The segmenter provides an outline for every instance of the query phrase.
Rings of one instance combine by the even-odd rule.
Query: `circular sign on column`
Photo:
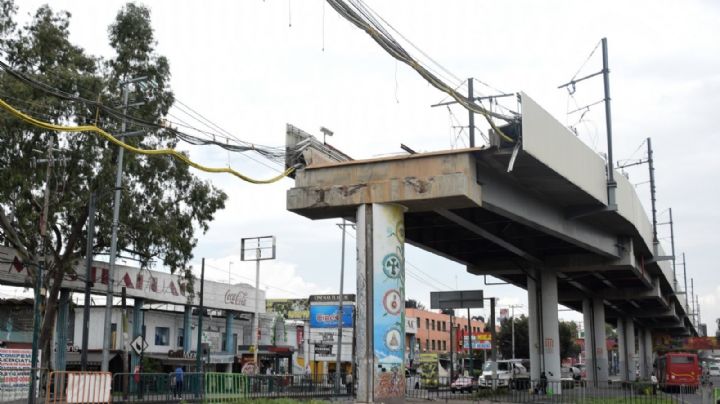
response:
[[[399,315],[403,307],[403,304],[400,293],[397,289],[390,289],[384,294],[383,299],[383,305],[387,313],[393,315]]]
[[[387,348],[391,351],[399,351],[401,347],[401,337],[400,330],[394,327],[385,333],[385,344]]]
[[[395,253],[390,253],[383,258],[382,265],[384,273],[390,278],[394,279],[399,277],[400,273],[401,265],[401,258]]]

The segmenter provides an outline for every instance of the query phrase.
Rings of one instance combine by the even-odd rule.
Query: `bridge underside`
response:
[[[594,297],[604,300],[607,318],[611,321],[619,317],[634,316],[640,324],[674,334],[685,334],[684,311],[674,303],[669,282],[656,263],[645,264],[653,259],[650,250],[632,224],[615,212],[604,209],[602,204],[522,150],[518,151],[512,172],[506,172],[512,155],[508,151],[491,148],[430,153],[308,167],[297,174],[296,187],[288,190],[288,209],[311,219],[343,217],[353,220],[357,206],[366,203],[397,203],[406,207],[405,220],[406,242],[467,266],[468,272],[479,275],[489,275],[527,290],[528,272],[550,269],[558,273],[558,302],[582,312],[582,300]]]

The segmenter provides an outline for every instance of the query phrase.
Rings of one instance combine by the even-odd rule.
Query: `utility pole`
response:
[[[81,352],[81,371],[87,371],[87,355],[88,345],[90,306],[91,274],[91,270],[93,258],[94,224],[96,204],[96,193],[92,191],[88,211],[86,250],[85,275],[84,304],[83,311],[83,322]]]
[[[672,208],[669,208],[669,220],[671,235],[671,252],[672,256],[673,278],[675,291],[677,290],[677,286],[676,263],[675,246],[674,241],[674,226],[673,221]]]
[[[493,388],[497,387],[496,386],[497,374],[497,347],[496,322],[495,312],[496,302],[497,298],[493,297],[490,300],[490,314],[491,336],[492,341],[491,352],[491,359],[493,363],[492,372]]]
[[[605,110],[607,141],[607,148],[608,160],[607,164],[608,170],[607,179],[608,207],[611,209],[616,209],[615,191],[617,186],[617,184],[614,179],[614,170],[613,147],[612,136],[611,103],[609,80],[608,50],[607,45],[607,38],[602,38],[603,73]]]
[[[121,199],[123,161],[124,153],[124,148],[118,146],[117,164],[114,194],[111,246],[109,268],[107,282],[103,348],[102,353],[101,371],[107,372],[109,368],[109,354],[111,338],[111,333],[113,293],[113,280],[117,255],[117,235],[119,224],[119,211]],[[120,83],[122,87],[123,107],[123,115],[127,115],[129,96],[128,85],[137,82],[145,80],[147,77],[139,77]],[[127,120],[123,117],[121,125],[121,132],[118,139],[123,142],[127,126]]]
[[[606,124],[607,146],[607,194],[608,200],[607,209],[612,210],[617,210],[616,197],[616,192],[617,184],[614,178],[614,167],[613,146],[612,131],[611,104],[608,55],[607,38],[601,38],[602,52],[602,57],[603,67],[601,71],[593,73],[578,79],[572,79],[571,81],[561,85],[557,88],[569,87],[571,94],[575,92],[575,85],[580,82],[596,76],[602,74],[603,78],[604,90],[605,118]]]
[[[467,332],[468,338],[468,343],[469,363],[469,375],[472,377],[474,366],[473,350],[472,343],[472,336],[471,317],[470,308],[468,308],[467,311],[468,318],[467,321],[468,328]]]
[[[512,359],[515,359],[515,339],[514,314],[514,308],[524,307],[521,305],[510,305],[509,307],[511,310],[511,343]]]
[[[344,218],[343,218],[341,226],[342,233],[341,254],[341,265],[340,278],[339,299],[337,319],[338,324],[337,329],[338,336],[337,343],[336,361],[335,382],[335,386],[336,394],[340,395],[340,388],[341,374],[340,376],[341,366],[342,335],[343,323],[343,302],[344,298],[343,294],[344,284],[345,250],[345,230],[346,222]]]
[[[205,258],[203,257],[201,263],[200,294],[199,308],[198,331],[197,343],[196,358],[196,372],[203,372],[202,365],[202,335],[204,311],[204,280],[205,262]],[[144,315],[143,320],[144,322]]]
[[[468,113],[469,137],[469,143],[471,148],[475,147],[475,131],[474,116],[474,112],[470,109],[468,109]],[[470,103],[474,103],[473,78],[468,78],[468,100]]]
[[[686,303],[685,310],[689,309],[689,303],[688,296],[687,283],[686,262],[685,253],[682,254],[683,258],[683,262],[684,280],[684,286],[685,286],[684,290]]]
[[[50,191],[50,182],[52,170],[54,165],[53,152],[53,146],[54,138],[49,135],[45,190],[43,208],[40,224],[40,228],[42,260],[38,260],[38,266],[36,269],[36,281],[34,295],[33,322],[32,348],[31,359],[30,387],[28,394],[28,403],[33,404],[36,402],[36,395],[38,383],[37,377],[40,373],[38,364],[39,350],[40,319],[41,291],[43,282],[42,277],[43,265],[47,265],[46,246],[46,233],[48,218]],[[47,351],[45,355],[51,355]]]
[[[260,265],[260,260],[270,260],[275,259],[276,253],[276,241],[274,236],[264,236],[260,237],[241,238],[241,261],[256,261],[255,298],[255,302],[253,322],[253,359],[256,370],[259,370],[258,361],[259,320],[259,302],[260,291],[259,287]],[[264,256],[263,254],[263,250],[269,250],[271,254]],[[255,254],[253,259],[252,253]]]
[[[695,303],[694,284],[694,278],[691,277],[691,294],[690,294],[692,306],[692,314],[693,322],[697,330],[697,315]]]
[[[649,136],[647,139],[647,156],[649,171],[650,186],[651,200],[652,220],[653,228],[653,241],[654,255],[657,256],[658,246],[659,242],[657,234],[657,222],[656,199],[656,193],[655,174],[653,154],[652,143],[651,139]]]

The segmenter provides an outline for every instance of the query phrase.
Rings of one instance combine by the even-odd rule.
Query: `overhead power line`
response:
[[[249,177],[229,167],[208,167],[195,162],[183,154],[173,149],[142,149],[134,147],[123,142],[107,132],[97,127],[89,125],[79,126],[68,126],[58,125],[36,119],[19,111],[0,98],[0,107],[6,110],[12,115],[28,123],[40,128],[53,131],[64,132],[92,132],[96,133],[110,142],[131,152],[146,155],[164,155],[171,156],[199,170],[211,173],[229,173],[247,182],[255,184],[267,184],[276,182],[285,177],[294,171],[296,167],[290,167],[281,174],[266,180],[260,180]]]
[[[342,0],[326,0],[336,12],[371,36],[375,42],[394,58],[408,65],[433,86],[438,89],[448,94],[460,104],[470,111],[481,114],[496,133],[506,141],[514,144],[515,140],[503,133],[496,125],[492,118],[499,119],[510,122],[516,121],[517,117],[502,114],[488,110],[479,105],[447,84],[419,62],[413,58],[373,16],[360,1],[353,1],[351,5]]]

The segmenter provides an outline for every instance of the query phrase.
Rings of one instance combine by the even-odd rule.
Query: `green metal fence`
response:
[[[242,374],[232,373],[227,373],[209,372],[205,374],[205,401],[209,403],[220,402],[229,402],[248,397],[249,385],[247,376]]]

